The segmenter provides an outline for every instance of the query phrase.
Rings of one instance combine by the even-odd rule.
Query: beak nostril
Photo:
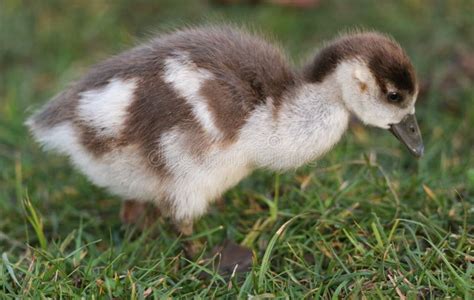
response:
[[[407,116],[398,123],[391,125],[390,130],[395,136],[399,140],[405,145],[414,156],[419,157],[423,156],[424,148],[422,138],[415,116],[412,114]]]

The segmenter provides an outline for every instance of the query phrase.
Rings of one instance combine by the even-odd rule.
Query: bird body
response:
[[[367,124],[387,128],[413,113],[417,89],[412,67],[401,48],[387,37],[374,33],[356,33],[354,44],[360,44],[359,39],[375,40],[374,49],[357,46],[348,46],[352,37],[342,37],[324,49],[301,71],[293,69],[279,48],[261,38],[237,29],[223,26],[188,29],[157,37],[150,42],[113,57],[93,67],[89,73],[57,96],[27,121],[34,136],[46,148],[67,155],[75,166],[94,183],[125,199],[153,203],[176,222],[189,222],[205,213],[210,203],[257,168],[284,170],[295,168],[318,158],[331,149],[340,139],[346,130],[350,116],[355,115]],[[387,103],[385,93],[404,93],[402,103]],[[371,67],[371,55],[387,55],[389,59]],[[403,68],[401,76],[397,77],[398,68]]]

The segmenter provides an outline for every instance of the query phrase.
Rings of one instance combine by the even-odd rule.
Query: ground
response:
[[[474,137],[472,130],[474,123],[474,6],[471,1],[322,1],[318,7],[306,10],[263,4],[219,4],[200,1],[25,1],[5,0],[0,4],[0,297],[71,297],[131,299],[208,297],[217,298],[361,298],[470,298],[474,292]],[[280,42],[297,64],[302,61],[327,39],[342,31],[357,27],[372,28],[392,34],[412,57],[423,88],[416,108],[425,143],[426,155],[417,161],[386,131],[366,128],[354,122],[341,143],[322,160],[293,172],[278,174],[259,171],[225,194],[222,201],[196,224],[196,232],[190,239],[202,240],[206,246],[198,260],[187,260],[171,226],[161,220],[141,234],[135,227],[123,227],[119,220],[120,201],[93,186],[61,157],[45,153],[32,141],[23,125],[26,116],[80,75],[93,63],[164,30],[208,22],[231,22],[245,25],[270,36]],[[254,263],[250,273],[230,278],[218,275],[202,258],[226,239],[231,239],[254,250]]]

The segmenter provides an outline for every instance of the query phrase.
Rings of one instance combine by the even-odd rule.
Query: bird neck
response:
[[[330,75],[324,81],[317,83],[302,82],[287,93],[276,116],[266,118],[267,126],[262,127],[259,149],[259,155],[257,159],[257,166],[280,170],[295,168],[318,158],[331,149],[340,139],[347,128],[350,115],[343,103],[341,97],[341,91],[336,81]]]

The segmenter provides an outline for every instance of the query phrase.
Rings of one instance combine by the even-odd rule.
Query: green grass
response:
[[[473,82],[474,8],[471,1],[325,1],[316,9],[304,11],[263,4],[256,6],[218,6],[199,1],[102,1],[29,1],[2,0],[0,4],[0,298],[70,298],[74,297],[131,299],[154,298],[277,298],[409,298],[471,298],[474,292],[474,86]],[[418,102],[417,111],[426,146],[426,156],[417,162],[386,132],[354,125],[339,145],[318,163],[284,174],[257,172],[225,195],[225,205],[215,206],[196,225],[196,237],[207,245],[201,258],[226,238],[252,247],[255,256],[252,272],[239,277],[225,278],[213,273],[211,267],[200,260],[188,261],[182,253],[181,242],[163,220],[143,233],[121,226],[118,217],[120,201],[95,187],[68,165],[66,159],[42,152],[29,136],[22,124],[29,113],[84,72],[89,65],[149,37],[153,32],[191,24],[223,21],[244,24],[272,36],[282,43],[296,61],[300,61],[324,40],[355,26],[373,28],[393,34],[412,57],[424,87]],[[211,274],[207,279],[200,279],[203,271]]]

